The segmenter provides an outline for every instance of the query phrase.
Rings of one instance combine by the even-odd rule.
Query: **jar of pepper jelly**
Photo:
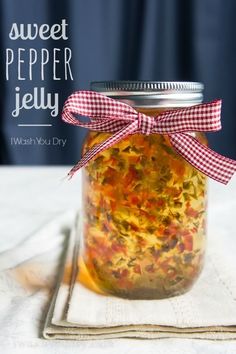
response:
[[[130,299],[160,299],[182,294],[190,289],[200,274],[203,264],[206,239],[206,177],[180,156],[172,147],[167,135],[152,134],[148,135],[134,134],[102,152],[83,169],[83,236],[79,258],[80,280],[85,285],[99,292]],[[194,82],[149,82],[112,81],[108,82],[94,82],[90,85],[92,90],[121,101],[132,106],[138,111],[150,116],[156,116],[165,110],[174,109],[200,104],[202,100],[203,84]],[[100,143],[112,134],[89,131],[83,146],[83,153],[92,148],[95,144]],[[202,144],[207,144],[206,137],[201,133],[191,132]]]

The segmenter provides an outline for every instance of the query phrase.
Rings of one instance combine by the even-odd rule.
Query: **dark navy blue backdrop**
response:
[[[85,131],[79,128],[68,126],[60,121],[60,116],[52,118],[49,110],[26,110],[17,118],[12,117],[11,113],[14,107],[15,87],[20,86],[22,92],[31,92],[34,87],[44,87],[47,92],[60,92],[60,110],[67,96],[76,89],[87,89],[91,80],[183,80],[200,81],[205,84],[205,101],[217,98],[223,98],[223,132],[209,134],[210,144],[217,151],[227,155],[232,158],[236,157],[236,1],[232,0],[52,0],[1,0],[0,24],[1,28],[0,47],[1,52],[0,59],[1,84],[0,107],[1,111],[0,120],[1,124],[0,137],[0,164],[72,164],[78,160]],[[19,47],[27,49],[32,48],[39,50],[44,47],[50,51],[54,47],[60,48],[69,47],[73,50],[72,67],[74,80],[53,81],[51,69],[48,69],[46,79],[42,82],[39,75],[40,64],[35,65],[36,72],[32,81],[28,80],[22,81],[17,80],[16,66],[12,66],[10,79],[6,82],[5,73],[5,48],[12,48],[16,54]],[[30,23],[47,24],[61,23],[61,19],[66,19],[68,24],[68,40],[51,41],[42,41],[39,37],[33,41],[11,40],[9,34],[12,23]],[[12,144],[11,137],[41,137],[45,138],[58,137],[67,140],[66,147],[29,145],[25,146]],[[18,127],[19,122],[26,123],[33,122],[52,123],[52,127]],[[63,62],[58,70],[63,74]]]

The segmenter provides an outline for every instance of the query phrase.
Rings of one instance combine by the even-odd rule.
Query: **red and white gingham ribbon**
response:
[[[72,176],[78,170],[85,165],[99,153],[112,146],[128,136],[132,134],[139,133],[147,135],[152,134],[167,134],[174,149],[186,160],[192,165],[206,175],[226,185],[236,170],[236,161],[223,156],[213,151],[201,143],[189,133],[194,132],[204,132],[217,131],[221,129],[221,123],[220,119],[221,109],[221,100],[216,100],[209,103],[197,105],[185,108],[165,111],[155,117],[150,117],[142,113],[137,112],[134,108],[124,103],[101,94],[91,91],[78,91],[69,96],[64,105],[62,115],[62,119],[66,122],[73,125],[87,128],[94,131],[107,132],[115,133],[103,142],[96,145],[91,149],[85,153],[81,160],[72,168],[68,175]],[[91,121],[87,123],[75,118],[73,114],[77,114],[89,117]]]

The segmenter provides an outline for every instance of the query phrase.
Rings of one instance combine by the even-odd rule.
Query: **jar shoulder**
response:
[[[176,154],[170,143],[170,139],[168,135],[152,134],[147,136],[140,134],[133,134],[113,146],[113,148],[117,148],[126,149],[130,145],[135,146],[136,150],[143,151],[146,146],[147,152],[150,146],[159,150],[165,147],[168,147],[174,151],[172,151],[174,155]],[[113,135],[110,133],[88,131],[83,143],[82,150],[83,154],[97,144],[101,143]],[[208,141],[205,133],[197,132],[192,132],[191,135],[195,138],[201,143],[208,146]]]

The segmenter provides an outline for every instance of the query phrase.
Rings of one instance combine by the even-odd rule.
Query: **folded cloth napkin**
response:
[[[76,339],[80,340],[87,339],[124,338],[172,338],[170,337],[205,339],[236,339],[236,279],[234,275],[236,267],[236,260],[232,250],[215,246],[207,256],[204,271],[191,291],[183,295],[163,300],[127,300],[110,296],[100,295],[84,287],[78,280],[79,269],[77,269],[77,264],[79,245],[79,233],[80,229],[78,219],[71,232],[67,254],[65,259],[64,268],[50,306],[44,327],[43,334],[46,339]]]

